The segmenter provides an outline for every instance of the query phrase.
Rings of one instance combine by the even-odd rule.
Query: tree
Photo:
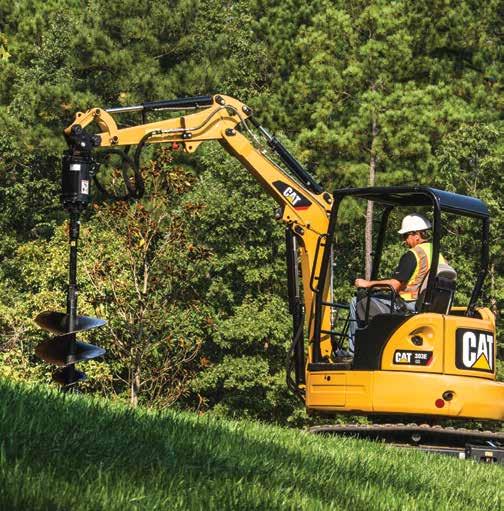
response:
[[[186,237],[179,215],[177,204],[194,182],[189,173],[171,166],[171,155],[164,149],[144,171],[147,187],[147,199],[130,204],[123,201],[98,207],[89,228],[84,250],[88,249],[84,270],[93,288],[86,298],[109,319],[106,330],[110,338],[106,343],[117,368],[114,378],[125,383],[129,389],[131,405],[136,406],[141,395],[145,393],[145,401],[165,406],[173,403],[184,393],[191,363],[199,353],[205,323],[204,308],[200,307],[197,295],[183,284],[194,269],[197,259],[190,261]]]
[[[435,151],[443,137],[465,121],[494,118],[499,99],[498,88],[491,85],[485,71],[499,73],[499,36],[493,24],[499,8],[494,1],[480,11],[478,6],[463,1],[462,9],[442,2],[322,2],[311,4],[309,13],[300,6],[292,20],[285,20],[292,42],[287,46],[274,45],[268,32],[263,36],[279,55],[272,61],[279,64],[271,72],[276,78],[268,104],[290,113],[282,118],[286,132],[295,134],[304,162],[318,165],[318,175],[327,187],[362,186],[376,182],[382,185],[412,183],[431,184],[436,171]],[[460,54],[467,55],[460,65],[453,65],[453,52],[444,48],[461,48]],[[366,241],[367,267],[369,272],[370,235],[369,209]],[[273,2],[273,20],[286,11]],[[266,15],[259,26],[265,27],[270,18]],[[359,210],[347,216],[352,223]]]
[[[187,229],[191,234],[193,243],[209,254],[192,285],[201,291],[201,301],[210,305],[211,330],[201,349],[203,365],[191,384],[193,393],[187,402],[201,410],[215,409],[219,413],[235,414],[240,400],[240,413],[255,417],[283,420],[293,412],[294,400],[287,397],[284,387],[284,363],[286,350],[291,334],[286,301],[286,278],[283,228],[273,220],[276,204],[268,198],[255,180],[216,144],[201,146],[193,161],[200,174],[199,180],[185,200],[187,216]],[[252,390],[249,397],[245,398],[247,389]]]

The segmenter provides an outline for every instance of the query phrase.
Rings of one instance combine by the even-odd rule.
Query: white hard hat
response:
[[[424,216],[419,214],[414,213],[408,215],[403,218],[401,228],[398,232],[400,234],[404,234],[410,232],[423,231],[431,228],[431,223]]]

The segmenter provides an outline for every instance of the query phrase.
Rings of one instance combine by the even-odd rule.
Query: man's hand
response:
[[[357,278],[354,283],[355,287],[360,288],[368,288],[371,282],[365,279]]]

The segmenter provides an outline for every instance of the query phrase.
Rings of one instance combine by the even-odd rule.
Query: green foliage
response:
[[[190,283],[202,293],[200,297],[212,310],[209,336],[201,348],[202,358],[202,370],[191,385],[192,393],[187,402],[201,410],[215,407],[216,413],[241,414],[275,420],[285,420],[294,407],[293,399],[285,398],[284,385],[284,364],[286,349],[290,336],[291,323],[285,302],[286,295],[283,238],[283,230],[273,221],[274,203],[266,197],[255,181],[215,144],[201,148],[194,162],[201,175],[194,188],[183,200],[188,232],[193,240],[194,250],[209,255],[201,263],[198,273]]]
[[[250,103],[264,127],[279,131],[281,140],[316,173],[326,188],[367,185],[373,161],[378,185],[414,183],[432,185],[484,198],[492,213],[491,264],[482,302],[499,312],[504,302],[501,231],[504,226],[501,175],[503,160],[502,132],[503,80],[502,10],[499,1],[453,3],[435,0],[357,1],[241,0],[226,4],[216,1],[136,2],[66,1],[0,0],[0,373],[14,379],[49,381],[50,369],[34,360],[34,346],[45,337],[30,320],[41,310],[64,308],[67,262],[66,217],[59,204],[59,161],[65,146],[62,130],[77,112],[92,107],[139,104],[145,101],[220,92]],[[86,212],[82,230],[79,311],[107,318],[108,327],[89,334],[90,341],[108,348],[106,359],[86,364],[87,390],[160,407],[173,404],[223,414],[240,414],[275,421],[302,421],[293,399],[286,396],[283,365],[291,328],[286,302],[284,231],[272,218],[276,207],[250,175],[218,145],[207,144],[189,158],[148,149],[144,155],[147,195],[140,203],[122,204],[103,201]],[[343,224],[339,232],[338,299],[347,300],[353,291],[352,280],[362,274],[364,210],[350,200],[342,212]],[[474,223],[446,218],[443,252],[459,271],[458,301],[468,300],[475,277],[477,252]],[[382,268],[383,277],[391,271],[402,249],[391,235]],[[133,113],[121,116],[121,126],[141,122]],[[103,179],[111,185],[114,169]]]

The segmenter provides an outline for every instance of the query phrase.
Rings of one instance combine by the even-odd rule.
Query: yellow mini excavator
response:
[[[449,445],[459,442],[457,455],[462,456],[470,452],[490,462],[504,456],[497,446],[504,441],[504,434],[432,427],[434,419],[443,418],[501,422],[504,418],[504,384],[496,381],[495,315],[487,308],[477,306],[487,271],[489,256],[489,213],[485,204],[477,199],[423,186],[343,189],[330,193],[324,190],[280,142],[260,125],[249,107],[232,97],[216,95],[151,102],[133,106],[104,109],[96,108],[77,113],[72,124],[64,130],[69,149],[63,157],[62,196],[64,207],[70,212],[70,281],[66,312],[43,312],[36,320],[41,327],[57,334],[58,338],[42,343],[37,352],[43,359],[61,366],[55,379],[68,389],[84,376],[73,367],[76,362],[102,355],[103,349],[76,341],[75,333],[102,325],[102,320],[76,315],[76,262],[79,216],[90,201],[91,181],[98,171],[97,148],[119,151],[118,147],[137,146],[133,158],[124,153],[124,162],[133,167],[135,179],[126,179],[129,197],[140,196],[143,188],[139,167],[140,152],[146,144],[164,144],[191,153],[203,142],[216,140],[252,174],[280,206],[275,218],[286,226],[289,304],[293,319],[294,331],[288,367],[288,385],[303,401],[308,411],[327,414],[394,415],[409,416],[426,424],[322,427],[313,430],[373,435],[396,439],[406,436],[408,441]],[[431,268],[415,312],[398,311],[393,305],[395,294],[390,292],[390,311],[363,319],[355,334],[355,356],[350,360],[339,356],[347,338],[348,320],[341,327],[336,320],[348,307],[335,301],[333,270],[338,261],[338,212],[348,198],[375,201],[383,210],[375,248],[372,279],[378,275],[384,238],[390,213],[396,208],[431,208],[433,221],[433,251]],[[469,303],[464,306],[452,306],[455,282],[438,272],[442,217],[444,213],[470,217],[481,223],[480,268]],[[117,115],[138,112],[143,116],[140,125],[118,128]],[[183,115],[146,123],[148,112],[163,111],[182,111]],[[372,288],[367,291],[367,300],[377,291]]]

